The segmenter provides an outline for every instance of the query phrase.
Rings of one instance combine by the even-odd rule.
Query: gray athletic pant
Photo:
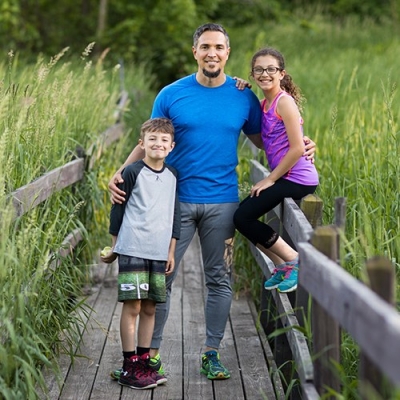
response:
[[[181,234],[176,246],[175,259],[175,268],[173,274],[167,277],[167,303],[158,303],[156,308],[155,325],[152,341],[151,348],[160,349],[163,331],[169,313],[172,284],[178,272],[179,265],[197,229],[201,248],[207,291],[205,308],[206,336],[205,346],[218,349],[224,334],[230,310],[232,298],[231,278],[224,261],[225,245],[225,240],[233,238],[234,234],[233,215],[239,203],[207,204],[181,203]]]

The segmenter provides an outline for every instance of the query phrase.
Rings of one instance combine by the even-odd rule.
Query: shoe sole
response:
[[[219,375],[213,376],[215,375],[210,375],[206,370],[202,369],[199,371],[206,376],[209,380],[225,380],[230,378],[230,375],[228,375],[228,376],[221,372],[217,374]]]
[[[287,293],[295,291],[297,289],[297,285],[293,286],[292,288],[284,290],[279,290],[279,287],[277,290],[281,293]]]
[[[148,389],[152,389],[157,387],[157,385],[156,383],[152,384],[142,387],[138,387],[119,381],[118,382],[121,386],[125,386],[133,389],[140,390]]]
[[[165,377],[160,379],[156,381],[157,386],[160,385],[167,383],[167,377],[166,379]],[[110,374],[111,379],[115,380],[116,381],[120,380],[118,379],[120,378],[116,375],[115,374],[113,370]]]
[[[278,283],[277,285],[266,287],[264,285],[265,290],[272,290],[278,287],[279,285]]]

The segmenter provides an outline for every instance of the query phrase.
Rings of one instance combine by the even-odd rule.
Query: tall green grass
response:
[[[25,65],[19,56],[10,52],[7,62],[0,64],[0,76],[4,77],[0,84],[0,181],[2,189],[0,193],[0,285],[2,289],[0,296],[0,399],[38,399],[38,387],[46,394],[46,387],[40,367],[46,365],[58,371],[57,358],[60,353],[73,355],[84,327],[85,316],[90,311],[83,301],[83,286],[90,283],[90,266],[95,260],[96,251],[107,234],[107,221],[110,205],[106,185],[112,174],[126,157],[126,148],[132,148],[135,130],[150,108],[152,95],[149,89],[150,79],[141,67],[132,66],[121,75],[120,66],[108,69],[104,68],[101,61],[90,60],[91,44],[77,56],[67,56],[66,50],[48,61],[40,57],[35,65]],[[126,137],[118,144],[110,148],[80,182],[55,194],[34,209],[16,219],[8,197],[12,191],[33,181],[47,172],[68,162],[79,153],[78,148],[86,150],[104,130],[115,123],[116,106],[122,87],[130,92],[131,101],[126,111],[129,116]],[[84,239],[71,255],[61,260],[59,266],[55,266],[59,258],[57,254],[66,236],[77,228],[81,229]]]
[[[336,197],[345,197],[347,201],[346,225],[341,264],[355,277],[365,279],[364,261],[375,255],[385,255],[392,260],[397,274],[400,266],[400,189],[399,185],[400,167],[400,96],[398,92],[400,60],[400,39],[398,26],[390,21],[380,25],[367,21],[360,21],[354,18],[339,21],[333,21],[316,14],[304,13],[296,20],[280,24],[266,22],[263,26],[252,26],[230,34],[232,50],[229,65],[229,73],[247,78],[249,75],[251,55],[263,46],[273,46],[283,53],[286,59],[286,68],[301,89],[307,100],[304,106],[305,133],[317,142],[316,166],[320,175],[320,185],[317,192],[324,202],[323,224],[331,224],[334,220],[334,202]],[[236,290],[250,290],[257,300],[261,284],[257,267],[242,238],[238,234],[236,244],[235,272],[241,279],[236,282]],[[337,397],[354,398],[357,384],[358,352],[357,346],[350,337],[344,335],[342,354],[342,365],[336,367],[343,381],[343,393]],[[242,150],[239,174],[244,188],[249,178],[245,165],[250,155]],[[261,99],[262,94],[254,84],[253,89]]]

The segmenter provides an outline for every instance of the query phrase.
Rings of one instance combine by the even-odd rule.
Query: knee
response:
[[[156,305],[154,301],[150,300],[142,300],[141,308],[140,313],[142,315],[148,316],[152,316],[155,315],[156,309]]]

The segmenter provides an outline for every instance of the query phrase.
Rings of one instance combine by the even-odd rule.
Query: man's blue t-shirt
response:
[[[235,87],[236,81],[227,76],[225,83],[219,87],[211,88],[200,85],[196,79],[196,74],[192,74],[177,81],[163,88],[155,99],[151,118],[162,117],[171,119],[175,129],[175,147],[167,158],[166,162],[178,170],[178,186],[179,198],[181,202],[209,204],[214,203],[238,202],[238,186],[236,168],[238,163],[237,150],[239,137],[241,131],[248,135],[261,133],[261,111],[259,101],[254,93],[248,89],[241,91]]]

